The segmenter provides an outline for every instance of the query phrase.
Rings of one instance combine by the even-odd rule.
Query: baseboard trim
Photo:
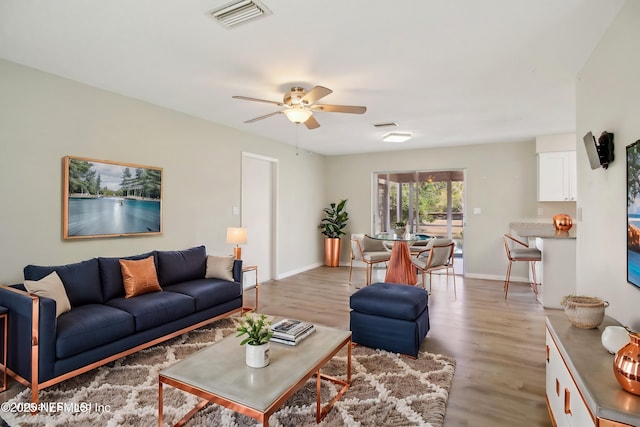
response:
[[[467,272],[463,275],[468,278],[487,280],[495,280],[505,282],[505,276],[501,275],[492,275],[472,273]],[[528,277],[511,276],[510,281],[513,282],[526,282],[530,281]]]
[[[277,275],[276,278],[278,280],[286,278],[297,274],[302,273],[315,268],[319,267],[323,265],[323,263],[315,263],[297,269],[288,271]]]

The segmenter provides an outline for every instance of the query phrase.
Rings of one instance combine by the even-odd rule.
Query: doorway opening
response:
[[[404,222],[407,230],[411,233],[422,234],[432,237],[444,237],[453,239],[456,243],[455,256],[455,270],[461,274],[464,270],[463,262],[464,234],[464,206],[465,174],[464,170],[439,170],[431,171],[383,172],[374,173],[375,199],[373,233],[386,233],[393,232],[397,222]]]

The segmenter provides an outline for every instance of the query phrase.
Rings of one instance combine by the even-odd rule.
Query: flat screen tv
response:
[[[634,143],[626,147],[627,167],[627,281],[635,286],[640,288],[640,139]]]

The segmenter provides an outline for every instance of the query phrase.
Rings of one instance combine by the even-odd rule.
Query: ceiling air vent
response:
[[[399,125],[395,122],[388,122],[384,123],[379,123],[372,125],[377,128],[392,127],[396,127]]]
[[[232,2],[213,10],[209,11],[208,15],[227,29],[233,28],[243,23],[266,16],[273,14],[265,5],[255,0],[241,0]]]

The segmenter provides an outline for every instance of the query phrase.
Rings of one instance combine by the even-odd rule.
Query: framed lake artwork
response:
[[[63,239],[70,239],[150,235],[162,233],[162,168],[132,164],[70,156],[65,156],[63,160]]]
[[[627,165],[627,281],[635,286],[640,288],[640,139],[634,143],[626,147]]]

